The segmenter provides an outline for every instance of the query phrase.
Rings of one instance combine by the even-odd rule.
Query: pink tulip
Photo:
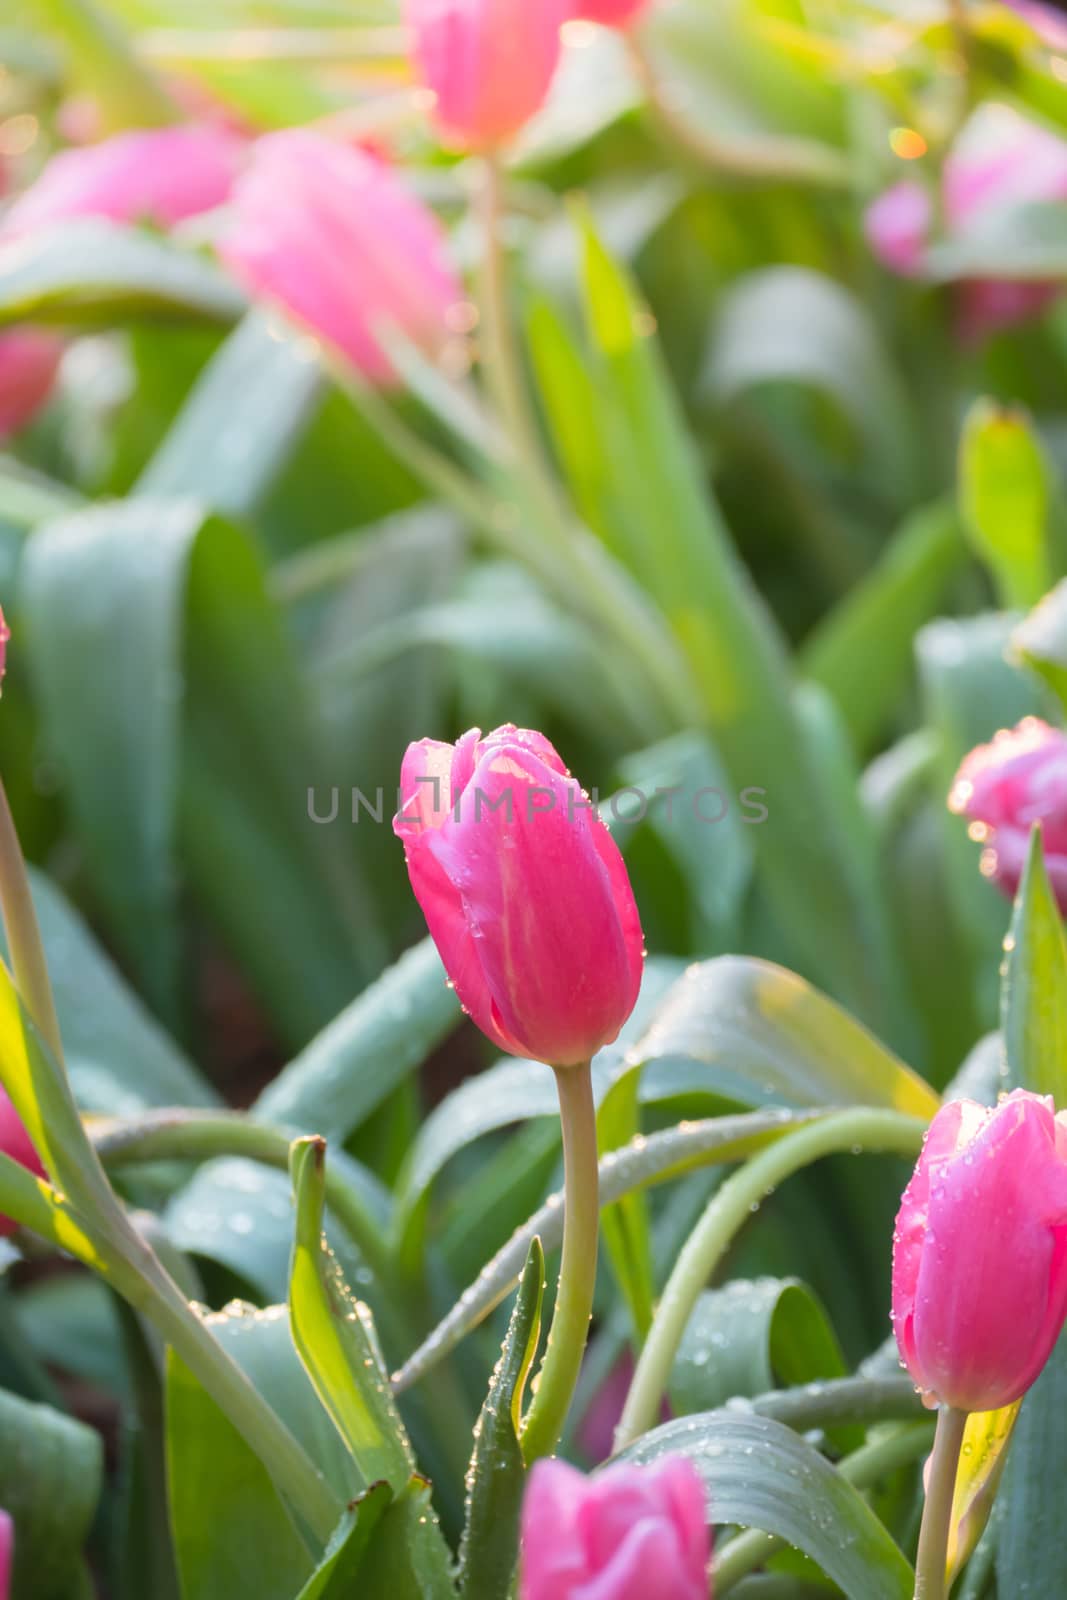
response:
[[[648,8],[651,0],[580,0],[572,15],[583,20],[593,21],[603,25],[618,28],[624,28],[634,21],[641,12]]]
[[[461,146],[490,149],[507,141],[541,108],[547,96],[561,55],[560,28],[572,13],[569,0],[406,0],[406,15],[412,38],[414,59],[422,79],[435,96],[435,116],[445,136]]]
[[[1067,18],[1051,4],[1045,4],[1040,0],[1004,0],[1005,4],[1028,22],[1036,35],[1051,48],[1057,51],[1067,50]]]
[[[1055,1116],[1052,1099],[1016,1089],[991,1110],[969,1100],[948,1102],[935,1117],[898,1213],[893,1252],[893,1320],[900,1357],[924,1398],[967,1411],[995,1410],[1017,1400],[1039,1376],[1067,1316],[1067,1115]]]
[[[0,441],[16,433],[32,420],[48,401],[64,349],[63,340],[48,332],[32,328],[14,328],[0,334]]]
[[[11,631],[1,609],[0,612],[0,685],[6,673],[6,664],[7,646],[11,637]]]
[[[250,167],[236,186],[228,229],[219,244],[223,258],[249,291],[272,301],[334,346],[373,382],[391,381],[394,369],[380,342],[379,331],[390,327],[434,355],[448,340],[449,313],[463,298],[463,289],[448,261],[444,234],[435,217],[382,162],[360,150],[310,131],[294,130],[268,135],[256,143]]]
[[[542,1459],[532,1468],[523,1506],[521,1600],[707,1600],[710,1545],[704,1488],[696,1468],[684,1457],[667,1457],[651,1468],[616,1464],[589,1478],[558,1459]]]
[[[97,143],[63,151],[52,158],[36,181],[14,202],[3,222],[4,235],[19,235],[74,218],[97,216],[120,222],[151,222],[165,227],[224,203],[240,165],[243,143],[230,133],[208,125],[189,125],[128,132]]]
[[[1000,105],[986,105],[973,116],[944,165],[942,183],[945,230],[950,236],[984,224],[989,217],[1037,203],[1067,199],[1067,141]],[[866,232],[873,251],[886,266],[900,275],[921,277],[935,223],[933,199],[922,183],[906,179],[879,197],[867,211]],[[980,279],[960,285],[960,330],[964,337],[975,340],[1041,312],[1057,294],[1060,286],[1053,282]]]
[[[39,1177],[45,1177],[45,1170],[19,1116],[6,1092],[0,1086],[0,1152],[9,1157]],[[0,1237],[10,1236],[18,1226],[10,1219],[0,1215]]]
[[[971,819],[970,835],[985,845],[980,868],[1010,897],[1016,893],[1026,861],[1033,825],[1041,824],[1046,869],[1061,907],[1067,912],[1067,734],[1031,716],[1011,730],[1003,730],[988,744],[974,748],[961,764],[948,799],[950,809]]]
[[[11,1517],[0,1509],[0,1600],[9,1600],[14,1554],[14,1527]]]
[[[427,739],[408,747],[401,770],[401,808],[392,826],[403,842],[410,879],[433,938],[464,1009],[501,1050],[563,1067],[583,1062],[616,1037],[636,1002],[642,971],[642,938],[637,909],[620,852],[547,739],[541,734],[506,725],[483,739],[474,728],[454,746]]]

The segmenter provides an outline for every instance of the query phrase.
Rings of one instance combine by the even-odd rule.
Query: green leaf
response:
[[[899,705],[902,693],[913,668],[913,647],[915,632],[935,615],[950,577],[961,565],[965,552],[957,518],[951,507],[938,502],[910,516],[889,543],[874,569],[818,624],[801,651],[801,667],[807,676],[822,685],[833,697],[857,748],[865,751],[876,741]]]
[[[871,1022],[887,1021],[881,942],[873,913],[828,818],[816,760],[796,716],[784,643],[739,557],[706,484],[679,405],[649,332],[649,320],[623,273],[588,227],[585,232],[584,288],[604,450],[610,460],[613,492],[595,525],[660,607],[689,663],[717,747],[738,792],[754,782],[765,788],[772,821],[752,830],[763,887],[784,927],[808,951],[813,916],[825,931],[816,959],[826,981]]]
[[[123,1116],[149,1107],[190,1106],[207,1107],[217,1104],[218,1096],[127,985],[75,909],[51,880],[30,868],[30,878],[62,1035],[66,1062],[75,1096],[84,1110]]]
[[[993,1444],[991,1469],[1001,1470],[1008,1441],[1013,1439],[1000,1499],[996,1561],[999,1582],[1005,1593],[1052,1593],[1067,1554],[1067,1542],[1056,1484],[1067,1471],[1067,1441],[1054,1423],[1067,1399],[1067,1337],[1062,1334],[1041,1376],[1024,1397],[1016,1419],[1012,1415]],[[1067,1043],[1067,941],[1044,863],[1039,829],[1035,827],[1007,941],[1002,996],[1003,1051],[1008,1085],[1054,1096],[1058,1107],[1067,1099],[1064,1050]],[[974,1541],[980,1534],[991,1505],[986,1500],[973,1520]]]
[[[232,1600],[233,1595],[254,1594],[258,1600],[289,1600],[303,1585],[311,1569],[311,1557],[269,1475],[267,1469],[181,1361],[169,1351],[166,1378],[167,1466],[172,1534],[184,1600]]]
[[[968,958],[966,965],[974,1014],[969,1036],[994,1026],[999,950],[1005,924],[1005,906],[999,891],[979,873],[981,847],[969,838],[965,822],[949,813],[945,803],[962,758],[975,746],[992,738],[995,732],[1045,708],[1040,683],[1005,659],[1015,619],[993,612],[959,620],[940,620],[929,624],[918,634],[916,645],[926,722],[939,741],[933,779],[952,917]]]
[[[600,1201],[604,1207],[646,1185],[667,1181],[699,1167],[742,1160],[791,1129],[813,1118],[815,1113],[797,1113],[776,1109],[747,1115],[721,1117],[699,1122],[685,1122],[666,1131],[638,1138],[600,1160]],[[393,1380],[397,1392],[418,1381],[474,1327],[478,1325],[517,1283],[532,1239],[539,1236],[547,1254],[558,1247],[562,1239],[561,1195],[555,1194],[502,1247]]]
[[[326,1549],[323,1559],[296,1600],[349,1600],[368,1549],[383,1517],[394,1502],[392,1490],[386,1482],[379,1481],[368,1488],[346,1512]]]
[[[76,86],[90,96],[103,133],[162,124],[178,119],[179,111],[162,85],[136,55],[131,44],[112,16],[91,0],[28,0],[27,12],[44,34],[62,46],[71,89]]]
[[[714,1523],[754,1528],[781,1538],[813,1559],[850,1600],[911,1600],[915,1577],[906,1559],[862,1496],[822,1456],[787,1427],[766,1417],[737,1415],[720,1411],[697,1419],[685,1418],[652,1431],[618,1458],[645,1465],[676,1453],[692,1460],[704,1482]]]
[[[99,219],[67,221],[0,246],[0,326],[27,320],[85,326],[109,325],[142,316],[229,323],[241,314],[246,303],[237,287],[212,263],[173,242],[142,230]]]
[[[524,1388],[538,1347],[545,1276],[544,1255],[539,1238],[531,1243],[505,1340],[475,1432],[475,1444],[468,1476],[467,1512],[459,1561],[459,1591],[461,1600],[508,1600],[514,1575],[526,1467],[519,1441]]]
[[[392,1600],[456,1600],[447,1553],[439,1536],[432,1539],[427,1535],[427,1528],[436,1529],[436,1520],[430,1498],[430,1486],[416,1475],[383,1517],[359,1570],[359,1594],[369,1596],[388,1596]]]
[[[256,1102],[255,1114],[265,1121],[323,1134],[340,1143],[359,1127],[450,1033],[462,1016],[454,990],[447,986],[445,972],[432,941],[428,937],[405,953],[322,1031],[269,1084]]]
[[[296,1215],[290,1298],[290,1319],[294,1342],[317,1393],[367,1483],[384,1479],[399,1496],[415,1470],[413,1452],[392,1398],[369,1308],[354,1299],[323,1237],[325,1141],[312,1138],[296,1141],[292,1147],[291,1167]],[[445,1548],[435,1521],[427,1523],[426,1540],[436,1539]]]
[[[103,1447],[96,1431],[46,1406],[34,1405],[0,1390],[0,1505],[13,1517],[16,1531],[14,1593],[42,1600],[68,1600],[78,1566],[81,1549],[91,1526],[103,1485]]]
[[[1067,1406],[1067,1334],[1062,1334],[1041,1375],[1022,1401],[998,1501],[996,1566],[999,1592],[1007,1596],[1056,1594],[1067,1559],[1067,1535],[1059,1486],[1067,1469],[1067,1444],[1061,1423]]]
[[[1015,903],[1010,930],[1006,938],[1001,1009],[1003,1046],[1009,1080],[1036,1093],[1053,1096],[1058,1107],[1067,1105],[1067,938],[1045,866],[1040,827],[1033,828],[1027,864]]]
[[[680,1346],[672,1374],[670,1389],[671,1402],[678,1414],[714,1410],[733,1396],[755,1396],[775,1388],[844,1376],[847,1369],[837,1337],[822,1304],[808,1286],[797,1279],[736,1280],[700,1296]]]
[[[1067,204],[1049,202],[1012,206],[983,207],[966,228],[955,233],[952,238],[937,242],[930,248],[925,261],[926,270],[938,281],[985,279],[1028,280],[1034,282],[1054,282],[1067,274]]]
[[[717,315],[715,338],[704,377],[713,395],[725,402],[763,384],[785,382],[811,386],[831,396],[844,417],[859,429],[870,462],[877,468],[882,485],[895,503],[907,502],[916,472],[915,452],[907,397],[866,307],[835,279],[802,266],[775,266],[745,275],[730,291]]]
[[[41,697],[47,743],[59,753],[91,880],[115,937],[158,1011],[175,1015],[180,961],[176,833],[180,810],[189,874],[287,1035],[301,1042],[340,1008],[377,956],[373,929],[359,919],[361,888],[340,835],[308,825],[306,793],[324,758],[281,619],[265,595],[262,571],[247,538],[191,501],[134,500],[96,506],[37,529],[26,552],[22,590],[29,646]],[[92,712],[103,700],[110,708],[104,724]],[[300,951],[300,982],[294,982],[293,952]]]
[[[959,458],[959,492],[961,517],[976,552],[990,569],[1005,608],[1031,607],[1044,595],[1051,581],[1051,554],[1047,544],[1048,480],[1043,454],[1024,412],[1016,408],[1005,408],[987,399],[974,403],[964,423]]]
[[[693,966],[672,989],[648,1032],[634,1048],[630,1058],[645,1072],[644,1097],[657,1099],[671,1093],[706,1093],[748,1105],[768,1104],[845,1106],[854,1104],[889,1107],[930,1119],[941,1102],[932,1089],[841,1008],[795,974],[771,963],[747,957],[725,956]]]
[[[192,494],[214,510],[234,518],[247,518],[285,465],[321,398],[323,379],[320,363],[306,342],[278,336],[278,328],[263,312],[248,312],[205,369],[138,484],[136,493],[159,499]]]
[[[1015,655],[1044,679],[1063,705],[1067,708],[1067,579],[1057,584],[1015,629],[1011,636],[1011,646]]]

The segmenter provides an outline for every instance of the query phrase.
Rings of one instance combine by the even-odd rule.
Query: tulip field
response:
[[[7,0],[0,33],[0,1600],[1062,1600],[1067,1588],[1067,4],[1025,0]]]

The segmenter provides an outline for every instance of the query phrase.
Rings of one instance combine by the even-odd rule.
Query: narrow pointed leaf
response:
[[[539,1238],[531,1243],[504,1344],[477,1427],[468,1480],[467,1514],[460,1553],[459,1586],[461,1600],[507,1600],[514,1576],[525,1468],[519,1435],[524,1388],[538,1345],[544,1282],[544,1255]]]

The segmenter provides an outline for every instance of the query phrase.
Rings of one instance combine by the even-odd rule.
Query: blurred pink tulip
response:
[[[1049,1357],[1067,1315],[1067,1119],[1055,1115],[1052,1099],[1016,1089],[991,1110],[969,1100],[948,1102],[934,1118],[913,1176],[903,1196],[893,1239],[893,1322],[902,1361],[925,1399],[968,1411],[996,1410],[1018,1399],[1034,1382]]]
[[[37,1176],[45,1177],[45,1170],[19,1116],[6,1092],[0,1086],[0,1152],[14,1160]],[[10,1219],[0,1214],[0,1238],[14,1233],[16,1224]]]
[[[32,328],[14,328],[0,334],[0,441],[11,436],[28,424],[49,399],[64,349],[63,341],[52,333]]]
[[[11,637],[11,631],[1,609],[0,612],[0,687],[6,672],[7,647]]]
[[[696,1468],[684,1457],[668,1457],[650,1468],[615,1464],[588,1478],[558,1459],[539,1460],[531,1470],[523,1507],[521,1600],[708,1600],[710,1547],[704,1487]]]
[[[14,1527],[10,1516],[0,1509],[0,1600],[9,1600],[14,1556]]]
[[[148,221],[165,227],[224,203],[238,170],[244,143],[224,130],[204,124],[133,131],[54,155],[38,177],[8,209],[1,231],[7,236],[22,234],[72,218],[96,216],[120,222]]]
[[[413,56],[422,79],[435,96],[435,116],[445,136],[461,146],[490,149],[507,141],[539,110],[547,97],[561,54],[560,27],[573,14],[569,0],[406,0],[406,15],[412,38]]]
[[[1036,35],[1051,48],[1058,51],[1067,50],[1067,18],[1051,4],[1045,4],[1040,0],[1004,0],[1005,4],[1028,22]]]
[[[444,233],[436,218],[386,165],[362,151],[310,131],[296,130],[267,135],[255,144],[250,166],[236,186],[228,225],[218,247],[225,261],[251,294],[265,296],[335,347],[372,381],[389,382],[395,374],[377,331],[389,326],[431,354],[438,354],[449,337],[449,311],[463,300],[463,289],[448,260]]]
[[[1029,204],[1067,199],[1067,142],[1002,105],[983,106],[971,119],[945,163],[942,176],[944,225],[949,235],[963,233],[998,213],[1008,213]],[[935,223],[933,198],[919,181],[907,180],[894,186],[874,202],[866,214],[866,233],[873,251],[890,270],[905,276],[921,276]],[[960,285],[960,334],[976,340],[1041,312],[1059,292],[1060,284],[1040,281],[978,280]]]
[[[615,1038],[635,1005],[642,974],[643,948],[637,909],[620,852],[546,737],[508,724],[483,739],[474,728],[454,746],[426,739],[409,747],[401,769],[401,808],[392,826],[403,842],[411,884],[458,997],[477,1025],[504,1051],[562,1067],[582,1063]]]
[[[571,14],[576,18],[593,21],[609,27],[625,28],[650,6],[651,0],[578,0],[578,4]]]
[[[1026,861],[1031,831],[1036,822],[1041,824],[1045,864],[1061,909],[1067,911],[1067,734],[1031,716],[1012,729],[999,732],[991,743],[974,748],[963,761],[953,783],[948,802],[950,809],[971,819],[970,835],[985,845],[981,864],[983,873],[994,880],[1009,897],[1016,893]]]

